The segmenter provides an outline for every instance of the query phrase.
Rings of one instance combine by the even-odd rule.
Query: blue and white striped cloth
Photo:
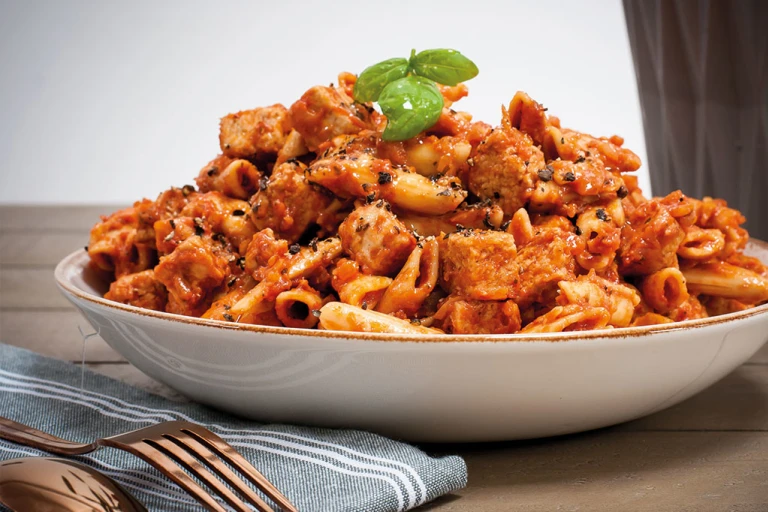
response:
[[[0,415],[73,441],[86,442],[168,420],[183,419],[204,425],[235,447],[303,512],[369,511],[376,512],[408,510],[464,486],[467,478],[465,462],[457,456],[431,457],[415,447],[363,431],[310,428],[297,426],[260,424],[235,418],[196,404],[174,402],[88,371],[81,389],[81,369],[75,365],[40,356],[22,349],[0,344]],[[203,509],[182,490],[142,460],[118,450],[107,448],[77,459],[112,477],[152,511],[187,511]],[[0,440],[0,460],[47,454],[37,450]]]

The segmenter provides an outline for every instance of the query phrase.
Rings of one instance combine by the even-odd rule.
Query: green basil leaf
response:
[[[378,103],[387,119],[387,125],[382,135],[382,140],[393,141],[399,141],[406,140],[431,127],[437,122],[441,114],[444,103],[442,95],[433,81],[417,76],[411,75],[389,83],[382,91],[378,99]]]
[[[434,49],[423,51],[411,58],[409,64],[415,73],[419,75],[433,80],[441,84],[453,86],[476,77],[479,71],[476,65],[469,59],[456,50],[448,49]]]
[[[356,101],[361,102],[368,102],[377,101],[380,94],[386,85],[391,82],[404,77],[408,71],[408,63],[407,59],[401,58],[395,58],[383,61],[367,68],[360,74],[355,84],[353,91],[353,96]]]

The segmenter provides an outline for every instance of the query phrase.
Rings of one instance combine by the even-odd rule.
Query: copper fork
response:
[[[144,460],[175,482],[210,511],[221,512],[227,511],[211,495],[184,471],[182,467],[205,484],[238,512],[253,512],[251,508],[227,486],[222,481],[227,483],[260,512],[274,512],[272,508],[223,462],[225,461],[236,469],[284,511],[297,512],[296,508],[274,486],[231,446],[214,433],[199,425],[183,421],[164,422],[130,432],[97,440],[89,444],[74,443],[8,419],[0,417],[0,438],[60,455],[78,455],[88,453],[103,447],[112,447],[129,452]],[[220,476],[220,481],[208,468]]]

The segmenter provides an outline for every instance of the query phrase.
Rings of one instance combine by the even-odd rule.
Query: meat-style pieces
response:
[[[245,269],[247,273],[252,273],[263,267],[269,266],[273,258],[284,254],[288,251],[289,245],[287,240],[276,238],[272,229],[266,228],[255,234],[249,244],[245,253]]]
[[[135,203],[132,207],[117,211],[109,216],[102,216],[102,220],[91,229],[88,247],[88,252],[92,262],[103,271],[113,272],[116,278],[151,268],[155,263],[157,258],[153,237],[141,230],[143,225],[141,218],[153,207],[153,202],[146,199]]]
[[[229,260],[212,239],[199,236],[192,236],[183,241],[172,253],[161,258],[160,262],[155,268],[155,278],[168,289],[168,303],[165,311],[190,316],[200,316],[210,307],[213,290],[222,284],[230,276]]]
[[[197,195],[180,213],[180,217],[190,217],[194,219],[198,229],[202,229],[206,234],[214,238],[220,243],[229,242],[235,251],[242,252],[246,249],[243,244],[247,244],[257,231],[249,220],[247,214],[251,206],[245,201],[229,197],[216,191]]]
[[[580,213],[598,200],[613,199],[617,198],[617,192],[623,183],[621,178],[607,171],[602,161],[598,158],[589,157],[573,162],[562,160],[554,160],[537,173],[537,183],[530,197],[529,211],[536,212],[554,213],[571,217]]]
[[[341,239],[343,249],[361,266],[364,272],[378,275],[393,276],[399,271],[416,245],[416,239],[408,230],[406,226],[390,211],[388,204],[381,201],[375,204],[361,206],[355,209],[339,227],[338,233]]]
[[[624,275],[647,275],[667,267],[678,267],[678,262],[676,252],[685,235],[683,230],[678,223],[658,201],[648,201],[638,207],[627,216],[628,223],[622,228],[621,243],[618,253],[620,273]]]
[[[510,288],[518,273],[518,268],[515,259],[517,253],[513,235],[504,232],[485,230],[463,230],[440,238],[440,260],[442,271],[440,282],[442,287],[450,293],[477,300],[504,300],[510,297]]]
[[[131,274],[127,274],[122,276],[110,284],[110,289],[104,296],[106,299],[143,308],[159,311],[164,311],[167,303],[167,292],[164,286],[155,278],[154,271],[152,269]]]
[[[435,325],[447,333],[454,334],[507,334],[517,332],[521,327],[521,320],[519,308],[513,301],[487,301],[469,300],[454,296],[449,296],[441,305],[434,317],[436,321]]]
[[[366,128],[370,127],[370,113],[361,105],[357,104],[341,90],[325,86],[315,86],[306,91],[303,96],[290,107],[290,115],[293,126],[302,136],[307,147],[311,151],[316,151],[321,145],[339,135],[348,134],[356,134]]]
[[[191,185],[180,188],[172,187],[159,195],[150,209],[141,218],[143,222],[151,226],[159,220],[167,220],[177,217],[190,201],[196,198],[199,195]]]
[[[513,299],[522,308],[526,308],[534,303],[548,303],[554,300],[559,282],[575,279],[576,262],[574,256],[581,246],[575,233],[556,228],[540,228],[535,230],[533,238],[518,249],[517,256],[514,261],[516,272],[511,281],[509,298]]]
[[[221,119],[219,136],[221,149],[224,155],[231,158],[246,158],[268,154],[277,154],[284,144],[287,136],[291,130],[291,124],[288,110],[282,105],[276,104],[269,107],[257,108],[230,114]]]
[[[250,215],[251,222],[260,230],[270,228],[280,237],[295,243],[317,220],[319,214],[327,209],[333,201],[333,196],[326,191],[312,186],[305,177],[303,164],[296,162],[286,162],[275,167],[269,179],[251,199],[252,209]]]
[[[469,169],[465,180],[469,190],[481,199],[487,199],[500,206],[506,215],[511,216],[520,208],[527,204],[538,180],[538,172],[545,167],[543,154],[527,135],[512,127],[505,127],[493,131],[477,148],[471,159],[473,164]]]

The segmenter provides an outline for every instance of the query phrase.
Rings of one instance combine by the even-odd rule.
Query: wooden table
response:
[[[427,452],[460,454],[468,462],[469,482],[466,488],[425,506],[421,510],[442,511],[699,511],[768,512],[768,345],[753,358],[717,384],[678,406],[630,423],[591,432],[543,440],[472,445],[424,445]],[[88,243],[88,231],[100,213],[112,212],[116,207],[0,206],[0,341],[80,364],[84,346],[77,326],[89,332],[89,326],[57,290],[53,280],[53,267],[62,257]],[[97,336],[86,341],[85,363],[90,369],[161,394],[172,395],[172,391],[140,373]]]

